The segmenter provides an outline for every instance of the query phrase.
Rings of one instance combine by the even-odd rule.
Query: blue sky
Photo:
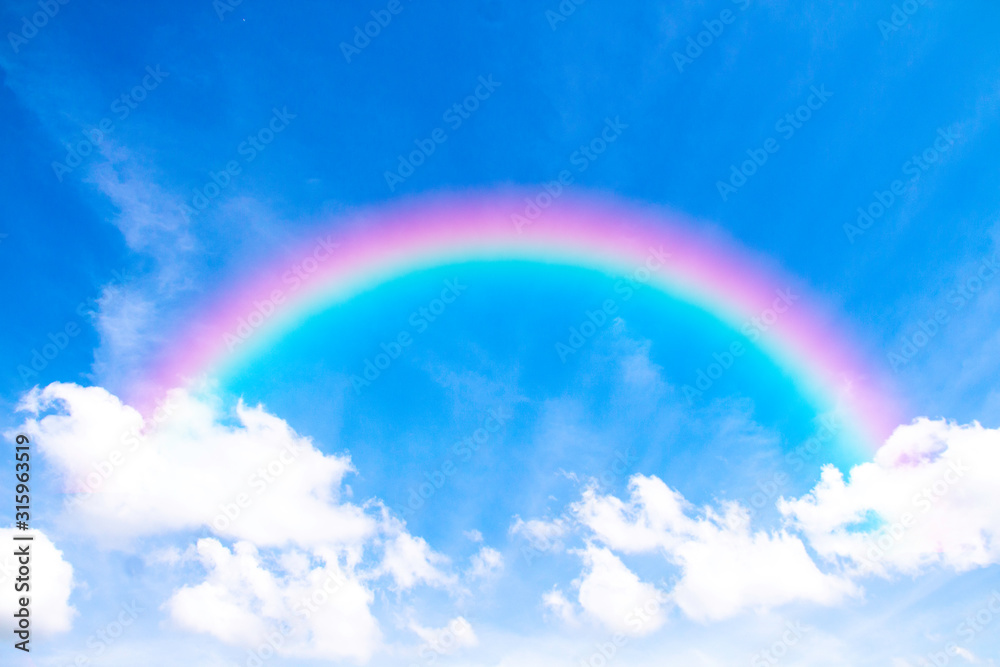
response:
[[[694,664],[921,665],[954,641],[947,664],[995,664],[1000,656],[994,625],[969,633],[964,619],[989,606],[996,587],[1000,434],[1000,284],[989,270],[1000,253],[998,7],[985,3],[783,3],[754,0],[631,4],[480,1],[441,6],[411,1],[270,6],[258,2],[84,3],[6,2],[2,13],[0,263],[10,315],[0,333],[0,432],[34,435],[33,527],[40,531],[36,632],[30,660],[7,644],[1,649],[16,664],[248,664],[273,631],[288,631],[270,664],[588,664],[609,643],[619,664],[660,664],[666,655]],[[169,419],[144,425],[115,399],[148,368],[176,323],[195,316],[219,286],[282,258],[320,231],[333,232],[359,210],[442,194],[536,187],[572,169],[572,191],[677,212],[804,284],[901,397],[907,422],[877,454],[848,457],[838,435],[821,439],[819,453],[792,471],[786,455],[822,432],[823,417],[763,354],[754,353],[694,403],[681,390],[734,333],[710,315],[652,290],[641,293],[567,364],[551,351],[568,327],[612,289],[615,278],[588,271],[523,264],[443,266],[396,279],[324,313],[228,373],[179,392]],[[374,385],[355,393],[349,380],[413,312],[456,278],[469,289]],[[66,492],[106,456],[109,444],[137,427],[146,443],[101,496],[66,507]],[[299,453],[239,521],[221,528],[217,509],[252,486],[253,462],[272,461],[287,445]],[[939,483],[946,489],[883,558],[865,562],[863,540],[888,535],[920,491]],[[401,183],[385,176],[438,128],[447,138]],[[338,594],[313,615],[296,614],[295,602],[338,571]],[[133,601],[144,610],[113,641],[95,640]],[[600,156],[580,152],[610,121],[621,133]],[[412,491],[454,468],[418,509],[408,505]],[[923,327],[935,331],[903,364],[896,357]],[[379,17],[385,24],[369,42],[355,41],[356,29]],[[492,429],[475,453],[455,447],[487,425]],[[460,116],[451,110],[480,87],[479,107]],[[0,491],[11,497],[14,462],[3,461]],[[648,619],[634,626],[623,617],[652,598]],[[755,155],[761,164],[745,179],[731,174]],[[264,128],[274,132],[266,146],[247,140]]]

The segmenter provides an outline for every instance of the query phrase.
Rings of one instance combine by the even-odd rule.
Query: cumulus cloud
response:
[[[228,423],[212,404],[179,390],[168,397],[169,416],[157,424],[147,424],[139,413],[102,388],[56,383],[29,393],[20,407],[34,415],[23,423],[22,430],[34,436],[40,451],[64,479],[67,491],[80,493],[67,507],[68,526],[87,533],[120,540],[146,535],[207,527],[221,537],[249,541],[260,546],[339,544],[357,544],[376,533],[376,521],[356,505],[342,501],[340,489],[345,475],[353,471],[349,457],[323,454],[309,439],[297,435],[284,421],[257,407],[237,406],[235,423]]]
[[[471,624],[464,617],[460,616],[451,620],[446,626],[439,628],[431,628],[425,627],[412,620],[409,625],[410,629],[421,638],[423,642],[420,652],[421,657],[429,663],[433,662],[438,655],[450,655],[463,648],[478,646],[478,639]]]
[[[489,579],[497,575],[503,570],[504,564],[503,558],[501,553],[495,549],[484,546],[472,557],[470,566],[466,573],[469,578],[474,579]]]
[[[178,589],[166,604],[172,620],[187,630],[209,634],[228,644],[268,651],[287,656],[364,661],[369,660],[380,646],[381,632],[369,608],[375,595],[333,550],[318,549],[309,554],[293,551],[282,554],[276,562],[266,562],[255,546],[247,542],[237,542],[231,550],[214,538],[198,540],[197,553],[208,574],[203,583]]]
[[[627,553],[644,553],[660,548],[670,551],[691,533],[695,522],[685,514],[690,506],[680,493],[670,488],[658,478],[635,475],[630,480],[631,499],[626,502],[612,495],[599,495],[594,487],[589,487],[584,491],[582,499],[571,508],[578,521],[588,528],[606,544],[617,550]]]
[[[731,617],[749,609],[769,609],[800,600],[825,605],[833,605],[850,596],[857,596],[861,591],[855,584],[840,576],[821,572],[809,555],[802,540],[783,531],[769,532],[751,532],[744,508],[730,506],[723,517],[711,513],[695,524],[695,532],[672,552],[672,556],[682,569],[682,576],[673,591],[673,600],[688,616],[697,620],[716,620]]]
[[[153,560],[169,567],[196,560],[206,571],[203,580],[177,588],[164,607],[178,627],[211,635],[224,643],[257,649],[263,646],[283,655],[366,661],[380,648],[383,636],[371,611],[376,585],[387,578],[399,593],[423,585],[452,589],[458,581],[447,559],[413,534],[376,499],[360,505],[351,502],[344,478],[354,471],[349,456],[326,454],[261,407],[237,406],[233,414],[221,414],[217,402],[182,391],[172,392],[161,415],[147,419],[102,388],[57,383],[27,393],[19,408],[29,414],[20,431],[32,435],[43,457],[61,477],[71,497],[61,517],[67,528],[115,546],[149,536],[200,530],[215,534],[185,551],[172,547]],[[56,566],[45,581],[68,589],[72,568],[64,578]],[[480,551],[483,571],[498,565],[490,550]],[[70,612],[54,610],[45,617],[54,623]]]
[[[69,631],[77,614],[77,610],[69,604],[69,598],[74,586],[74,573],[72,565],[64,559],[63,554],[44,532],[35,530],[30,533],[33,537],[32,541],[14,542],[13,536],[25,537],[25,533],[11,528],[0,528],[0,541],[5,545],[4,554],[0,559],[0,587],[4,592],[0,597],[0,614],[3,618],[6,634],[12,637],[15,628],[14,615],[18,608],[17,601],[22,596],[29,597],[32,629],[42,635],[50,635]],[[15,581],[19,576],[18,569],[20,564],[13,554],[15,548],[22,544],[29,544],[31,576],[29,581],[30,591],[14,592]]]
[[[630,499],[625,501],[613,496],[601,496],[591,487],[572,508],[579,521],[603,544],[622,553],[660,553],[672,564],[680,567],[680,575],[672,593],[673,600],[687,616],[702,621],[723,619],[753,608],[767,609],[798,600],[806,600],[821,604],[832,604],[859,592],[855,585],[843,578],[821,572],[809,555],[802,540],[784,531],[752,532],[746,510],[735,503],[726,504],[720,512],[708,507],[699,513],[676,491],[657,478],[637,475],[630,480]]]
[[[600,583],[620,579],[626,589],[641,585],[616,554],[659,554],[678,571],[669,599],[694,620],[711,621],[728,618],[748,610],[765,610],[798,601],[830,606],[862,593],[859,583],[867,575],[917,574],[933,566],[943,566],[959,572],[1000,562],[1000,430],[924,418],[898,428],[870,462],[855,466],[846,477],[832,465],[824,467],[819,483],[803,497],[777,500],[785,525],[771,530],[752,530],[748,509],[737,503],[697,508],[655,476],[633,475],[627,499],[601,494],[591,485],[569,509],[569,520],[516,520],[509,531],[545,545],[575,532],[588,542],[587,549],[577,551],[584,559],[580,602],[586,614],[612,628],[621,611],[600,592],[611,586]],[[573,611],[559,592],[547,593],[542,602],[559,616]]]
[[[455,577],[447,574],[441,570],[439,566],[446,565],[448,561],[444,556],[433,551],[424,539],[412,535],[402,530],[401,524],[393,523],[391,529],[394,533],[386,543],[381,572],[391,575],[398,589],[407,590],[421,583],[433,586],[446,587],[455,582]]]
[[[561,620],[568,625],[574,625],[577,623],[576,612],[573,604],[562,591],[556,587],[542,595],[542,600],[544,607]]]
[[[197,531],[213,534],[185,550],[174,548],[157,561],[171,567],[197,561],[205,575],[175,590],[164,607],[177,626],[241,647],[271,646],[279,655],[366,661],[382,648],[382,632],[371,608],[381,585],[401,595],[423,585],[461,594],[459,583],[488,579],[505,567],[501,552],[484,545],[478,531],[466,535],[480,546],[459,577],[450,562],[376,500],[354,502],[344,480],[354,471],[348,454],[327,454],[261,407],[237,406],[232,413],[222,411],[216,401],[183,391],[172,393],[165,415],[150,421],[104,389],[57,383],[28,393],[19,407],[29,415],[19,430],[33,436],[43,458],[59,474],[72,498],[62,517],[67,529],[119,545],[147,536]],[[639,637],[662,628],[672,607],[695,620],[709,622],[798,602],[832,605],[859,594],[863,575],[919,572],[937,565],[961,571],[1000,562],[1000,431],[924,419],[898,429],[870,462],[854,467],[847,476],[828,466],[810,493],[777,502],[785,524],[767,529],[752,528],[747,509],[736,502],[698,508],[656,476],[633,475],[626,496],[606,494],[589,485],[559,518],[525,520],[515,516],[508,533],[543,551],[583,544],[569,551],[583,562],[570,596],[553,587],[541,597],[545,610],[571,625],[587,618],[616,633]],[[48,558],[50,593],[36,592],[50,632],[69,630],[74,611],[68,602],[74,570],[41,534],[37,558]],[[665,584],[643,579],[623,558],[661,558]],[[409,626],[433,653],[444,631],[412,620]],[[451,640],[457,648],[476,644],[472,630]]]
[[[547,551],[562,548],[561,538],[568,534],[570,526],[567,521],[562,517],[551,520],[532,519],[525,521],[516,515],[508,531],[510,535],[523,537],[534,550],[541,551]]]
[[[666,599],[664,594],[651,584],[642,581],[615,555],[608,549],[591,544],[579,552],[586,566],[578,583],[579,593],[578,600],[584,611],[612,631],[637,636],[649,634],[662,626],[665,621],[665,610],[662,604]]]
[[[847,479],[833,466],[824,467],[821,480],[811,492],[801,498],[779,501],[779,508],[793,526],[807,536],[812,547],[826,559],[839,559],[856,573],[890,575],[895,571],[913,575],[935,565],[963,571],[1000,562],[1000,431],[975,424],[963,426],[941,420],[920,419],[909,425],[899,427],[871,461],[852,468]]]

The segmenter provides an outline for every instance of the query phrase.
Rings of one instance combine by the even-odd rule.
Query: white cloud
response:
[[[855,572],[888,575],[895,571],[913,575],[935,564],[959,571],[1000,563],[1000,430],[984,428],[978,424],[961,426],[941,420],[920,419],[909,425],[899,427],[871,461],[852,468],[846,481],[842,473],[831,466],[824,468],[820,483],[803,498],[779,501],[779,509],[823,557],[843,559]]]
[[[514,516],[514,523],[510,526],[508,531],[511,536],[518,535],[526,539],[531,547],[539,551],[555,550],[562,547],[561,538],[569,532],[569,527],[566,521],[562,518],[551,520],[545,520],[533,519],[525,521],[518,516]]]
[[[658,478],[635,475],[629,480],[631,498],[627,503],[611,495],[599,496],[594,486],[585,489],[582,500],[571,507],[578,520],[597,535],[604,543],[616,550],[628,553],[640,553],[653,551],[657,549],[672,550],[695,528],[695,522],[684,513],[691,507],[680,493],[670,488]]]
[[[470,567],[467,572],[467,576],[472,579],[488,579],[494,577],[502,571],[504,566],[503,558],[500,552],[495,549],[483,546],[479,552],[472,557]]]
[[[612,631],[635,636],[647,635],[662,626],[665,621],[665,595],[651,584],[644,582],[623,564],[621,560],[606,548],[589,545],[580,552],[586,568],[579,581],[579,603],[586,613]]]
[[[172,619],[181,627],[191,631],[207,633],[228,644],[255,649],[268,645],[280,655],[311,658],[369,660],[380,646],[381,633],[369,607],[375,596],[332,550],[318,549],[308,555],[301,552],[285,552],[275,562],[268,562],[251,543],[237,542],[231,551],[214,538],[200,539],[196,550],[209,575],[202,583],[178,589],[166,604]]]
[[[382,562],[381,571],[392,576],[397,587],[404,591],[422,583],[433,586],[447,587],[455,583],[455,578],[443,572],[438,566],[447,564],[447,558],[433,551],[425,540],[403,531],[401,524],[393,523],[393,533],[388,539],[385,546],[385,554]]]
[[[309,439],[296,435],[286,423],[257,407],[237,406],[235,424],[227,424],[212,405],[176,389],[170,396],[171,414],[158,424],[145,423],[141,415],[102,388],[56,383],[28,394],[21,408],[36,414],[55,408],[60,412],[26,420],[22,430],[35,436],[42,454],[56,467],[70,491],[94,491],[67,509],[68,526],[86,533],[120,540],[165,532],[206,527],[223,537],[250,541],[260,546],[339,544],[357,544],[375,534],[377,522],[356,505],[341,502],[339,489],[345,475],[353,470],[348,456],[327,455],[315,448]]]
[[[578,519],[600,542],[622,553],[662,553],[670,563],[680,566],[680,576],[672,592],[673,599],[685,614],[696,620],[720,620],[754,608],[766,609],[803,599],[828,606],[860,591],[846,579],[822,573],[812,560],[800,538],[784,532],[751,532],[746,510],[735,503],[727,504],[720,513],[708,507],[700,515],[690,516],[693,509],[683,496],[655,477],[636,475],[630,481],[631,498],[626,502],[612,496],[599,496],[593,488],[585,490],[582,500],[572,507]]]
[[[962,571],[1000,562],[1000,430],[922,419],[898,429],[870,462],[854,467],[847,481],[835,467],[825,466],[820,483],[801,499],[779,499],[778,506],[788,524],[782,530],[752,531],[747,509],[736,503],[698,509],[658,478],[636,475],[630,479],[628,500],[600,494],[590,486],[570,509],[581,535],[606,547],[602,551],[591,545],[582,552],[586,566],[582,581],[595,590],[602,577],[620,576],[636,586],[615,554],[660,554],[679,571],[670,598],[689,618],[702,621],[721,620],[751,609],[766,610],[800,600],[830,606],[862,593],[854,578],[866,574],[918,573],[935,564]],[[546,544],[567,533],[570,521],[524,521],[518,518],[510,530]],[[617,613],[612,605],[597,603],[582,605],[606,623]],[[806,549],[806,543],[826,560],[832,571],[824,572]],[[561,608],[558,597],[550,594],[544,601],[553,611]]]
[[[809,555],[802,541],[784,531],[751,533],[743,508],[731,505],[723,517],[711,513],[697,522],[693,536],[679,544],[671,554],[682,569],[682,576],[673,591],[674,601],[685,614],[696,620],[716,620],[731,617],[752,608],[768,609],[801,600],[826,605],[832,605],[860,593],[860,589],[847,579],[821,572]]]
[[[26,533],[9,528],[0,528],[0,541],[4,546],[3,555],[0,559],[0,611],[6,636],[13,637],[15,622],[13,615],[18,608],[17,601],[21,596],[30,597],[31,628],[43,636],[70,631],[77,610],[68,603],[74,584],[74,574],[72,565],[64,559],[63,554],[42,531],[34,530],[27,534],[33,535],[33,541],[13,541],[14,536],[24,537]],[[14,587],[20,564],[14,554],[15,549],[22,545],[29,545],[31,574],[28,583],[31,591],[15,592]]]
[[[550,591],[544,593],[542,597],[543,605],[558,618],[568,625],[574,625],[577,623],[576,612],[572,603],[557,586]]]
[[[422,639],[423,643],[420,653],[421,657],[428,663],[433,662],[437,655],[450,655],[463,648],[474,647],[478,645],[478,639],[469,621],[460,616],[451,620],[446,626],[439,628],[430,628],[422,626],[418,623],[411,621],[409,625],[410,629]]]
[[[253,648],[271,642],[283,655],[366,660],[381,646],[381,631],[369,607],[374,598],[374,585],[386,575],[400,593],[421,585],[452,588],[459,578],[447,571],[450,561],[413,534],[376,499],[359,506],[345,500],[344,477],[353,471],[348,455],[327,455],[261,407],[239,405],[230,419],[219,413],[216,403],[179,390],[171,393],[166,414],[150,421],[102,388],[56,383],[27,393],[20,408],[32,414],[19,429],[33,437],[42,455],[72,491],[96,490],[66,507],[61,518],[66,527],[113,547],[148,536],[207,529],[219,537],[199,540],[195,550],[170,546],[152,555],[151,561],[167,568],[199,560],[207,573],[202,581],[179,587],[166,605],[173,620],[182,628],[211,635],[224,643]],[[482,572],[498,565],[490,549],[480,552]],[[308,602],[322,596],[313,610]]]
[[[272,642],[282,656],[367,661],[383,648],[382,632],[371,606],[387,587],[399,597],[421,585],[456,591],[458,584],[487,578],[503,570],[504,558],[474,531],[467,536],[479,545],[460,578],[447,560],[376,500],[354,503],[344,479],[354,471],[347,454],[326,454],[261,407],[240,406],[231,414],[222,413],[216,401],[175,391],[167,418],[152,423],[102,388],[57,384],[28,393],[20,407],[30,414],[20,430],[33,436],[42,456],[73,492],[99,480],[101,488],[63,513],[62,523],[83,535],[129,543],[140,537],[198,530],[215,534],[185,551],[186,543],[166,548],[151,561],[164,568],[201,562],[206,574],[176,589],[165,606],[175,624],[235,646],[253,648]],[[810,494],[778,503],[787,523],[780,529],[752,530],[746,509],[736,503],[697,508],[656,476],[633,475],[627,498],[603,493],[591,485],[560,518],[527,521],[515,516],[508,532],[542,549],[562,548],[563,541],[581,540],[582,570],[569,597],[556,587],[541,595],[545,609],[571,626],[584,618],[631,637],[652,633],[665,624],[670,607],[698,621],[713,621],[802,601],[828,606],[860,593],[855,576],[875,571],[863,563],[869,538],[892,534],[890,527],[908,511],[916,518],[877,562],[887,572],[918,572],[935,564],[962,570],[1000,562],[1000,431],[926,420],[898,429],[871,462],[854,468],[847,480],[831,467]],[[75,610],[67,604],[74,571],[53,548],[61,608],[46,614],[55,631],[68,629]],[[669,588],[625,564],[626,554],[660,558]],[[409,628],[422,637],[428,651],[442,631],[413,620]],[[333,582],[323,604],[305,605],[325,582]],[[472,631],[454,646],[473,646],[478,640]],[[828,561],[812,560],[807,544]],[[873,530],[875,519],[887,525]]]

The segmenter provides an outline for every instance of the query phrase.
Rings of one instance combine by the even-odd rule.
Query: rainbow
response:
[[[649,274],[648,282],[670,296],[699,307],[738,332],[752,318],[766,316],[780,291],[791,287],[803,296],[776,318],[754,343],[795,383],[796,388],[821,412],[835,410],[853,435],[876,448],[901,421],[898,406],[887,390],[882,374],[875,372],[798,283],[756,261],[725,239],[698,231],[675,215],[604,200],[555,195],[541,190],[530,193],[438,197],[362,211],[330,226],[273,264],[255,268],[253,277],[239,282],[237,287],[220,290],[200,306],[133,389],[131,403],[148,407],[168,389],[205,376],[219,377],[236,364],[263,353],[279,339],[321,312],[386,282],[425,269],[475,261],[518,260],[591,269],[615,275]],[[667,261],[649,260],[666,254]]]

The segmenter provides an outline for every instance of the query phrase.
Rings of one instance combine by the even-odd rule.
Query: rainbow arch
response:
[[[669,259],[650,272],[649,283],[669,295],[703,309],[737,331],[772,307],[779,291],[793,288],[803,296],[779,316],[754,343],[783,370],[818,411],[837,411],[843,424],[870,449],[878,447],[900,422],[900,411],[883,378],[797,282],[756,260],[726,240],[701,233],[677,216],[602,199],[542,195],[541,191],[532,193],[438,197],[362,211],[342,220],[269,265],[255,269],[254,276],[213,294],[171,338],[171,342],[133,389],[130,403],[149,407],[170,388],[180,386],[194,378],[222,374],[229,367],[263,351],[316,314],[386,282],[420,270],[464,262],[518,260],[591,269],[613,274],[632,274],[654,254],[669,254]]]

